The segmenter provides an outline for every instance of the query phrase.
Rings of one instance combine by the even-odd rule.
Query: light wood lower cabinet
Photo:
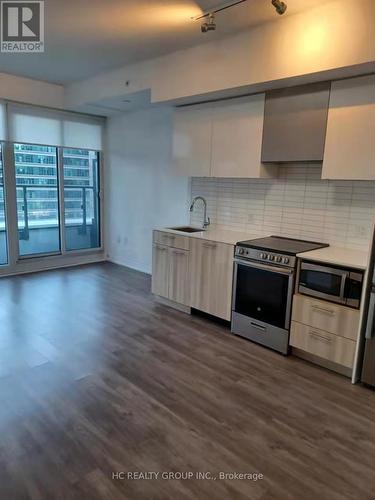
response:
[[[190,302],[190,290],[189,267],[189,251],[171,248],[169,251],[169,278],[168,283],[169,293],[168,298],[173,301],[188,306]]]
[[[290,345],[316,356],[338,364],[351,369],[353,366],[356,344],[353,340],[350,340],[307,325],[292,321],[290,337]]]
[[[185,250],[177,249],[170,247],[154,244],[153,249],[152,291],[152,293],[168,299],[183,305],[188,306],[190,302],[189,297],[190,291],[189,268],[189,251]]]
[[[153,247],[153,254],[152,277],[152,293],[167,298],[169,294],[169,262],[168,247],[154,244]]]
[[[232,288],[233,266],[233,255],[234,249],[233,245],[206,241],[192,238],[191,243],[190,257],[191,295],[190,299],[192,307],[218,317],[229,321],[231,317],[231,302]]]
[[[353,340],[357,339],[359,324],[359,310],[312,298],[307,296],[296,294],[293,299],[292,319],[300,323],[316,328]]]

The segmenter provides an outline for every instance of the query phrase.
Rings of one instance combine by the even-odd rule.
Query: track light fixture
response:
[[[204,22],[203,22],[201,26],[201,29],[202,33],[206,33],[210,31],[215,31],[216,29],[215,15],[212,13],[210,13],[206,19],[208,20]]]
[[[231,0],[233,1],[228,1],[214,9],[208,12],[204,12],[197,17],[193,18],[195,21],[202,20],[201,29],[202,33],[206,33],[210,31],[215,31],[216,29],[215,14],[231,8],[248,1],[249,0]],[[287,5],[284,1],[280,0],[271,0],[272,5],[275,7],[276,11],[279,15],[283,15],[287,9]]]
[[[275,7],[276,11],[279,15],[282,15],[286,12],[287,8],[287,4],[280,0],[272,0],[272,5]]]

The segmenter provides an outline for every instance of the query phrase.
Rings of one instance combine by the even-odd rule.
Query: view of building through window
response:
[[[28,255],[59,252],[60,248],[59,213],[58,192],[57,158],[57,148],[53,147],[21,144],[14,144],[14,150],[16,174],[17,210],[19,237],[19,248],[21,256]]]
[[[19,247],[21,256],[59,252],[61,248],[60,237],[58,167],[58,156],[56,147],[24,144],[15,144],[14,149],[16,176],[18,226],[19,234]],[[98,152],[80,149],[63,149],[65,236],[66,250],[73,250],[100,247],[98,187]]]
[[[6,230],[5,207],[4,179],[3,176],[3,168],[2,149],[0,144],[0,265],[6,264],[8,260],[7,255],[7,245]]]
[[[94,151],[75,149],[63,149],[64,176],[65,227],[66,245],[66,250],[75,250],[89,248],[95,248],[100,246],[99,217],[99,209],[98,186],[99,182],[98,175],[98,153]]]

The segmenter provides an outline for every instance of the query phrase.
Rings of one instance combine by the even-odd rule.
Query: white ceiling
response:
[[[200,23],[191,19],[203,11],[227,3],[220,0],[45,0],[45,54],[10,54],[0,53],[0,72],[4,72],[51,82],[64,84],[83,79],[126,64],[158,56],[184,48],[220,38],[255,25],[272,20],[282,21],[284,17],[303,11],[331,0],[284,0],[288,5],[287,13],[283,16],[278,16],[271,4],[271,0],[249,0],[222,13],[217,15],[217,31],[204,34],[200,33]]]

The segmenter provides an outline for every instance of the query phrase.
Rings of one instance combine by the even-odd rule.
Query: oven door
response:
[[[346,282],[349,273],[347,271],[326,266],[319,266],[319,265],[307,262],[302,262],[300,267],[299,284],[298,289],[300,293],[339,303],[344,304],[346,303],[345,294]]]
[[[239,260],[235,259],[233,297],[233,311],[263,323],[269,324],[279,328],[288,330],[290,325],[291,300],[293,291],[294,270],[253,262]]]

